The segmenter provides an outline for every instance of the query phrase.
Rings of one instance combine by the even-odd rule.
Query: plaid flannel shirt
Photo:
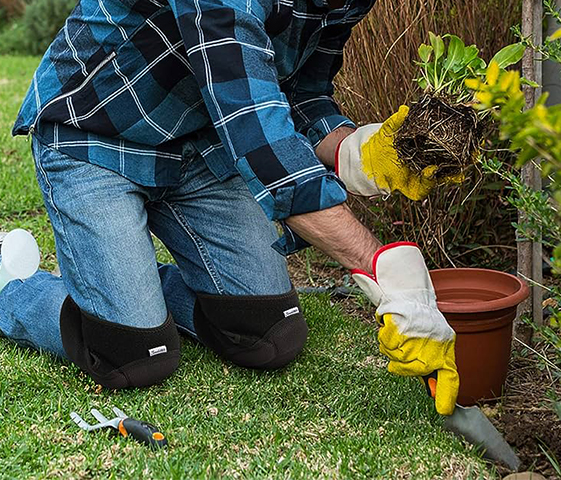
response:
[[[313,150],[328,133],[343,125],[354,126],[349,119],[341,115],[331,96],[333,92],[332,80],[342,64],[342,49],[354,25],[367,14],[375,0],[347,0],[346,6],[330,11],[325,0],[81,0],[47,51],[34,76],[12,132],[16,135],[35,134],[42,142],[77,159],[87,161],[115,171],[137,183],[147,186],[172,186],[178,183],[190,156],[201,153],[211,171],[222,181],[239,172],[270,220],[282,220],[292,215],[324,209],[346,201],[345,187],[318,159]],[[299,248],[298,239],[285,229],[286,234],[276,247],[286,254]]]

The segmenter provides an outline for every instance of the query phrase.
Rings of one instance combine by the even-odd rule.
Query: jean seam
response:
[[[166,201],[161,202],[168,207],[175,218],[194,243],[206,269],[214,284],[219,294],[224,294],[225,290],[223,286],[220,278],[215,268],[211,257],[206,249],[206,247],[201,239],[194,231],[187,221],[183,214],[170,203]]]
[[[63,240],[68,248],[73,266],[74,269],[83,287],[86,283],[83,278],[75,260],[75,253],[70,242],[67,241],[67,232],[59,210],[56,205],[52,196],[53,188],[48,176],[41,163],[40,156],[38,153],[36,160],[36,164],[48,188],[48,199],[58,219],[63,235]],[[84,296],[88,298],[93,315],[99,316],[92,300],[91,296],[87,294],[88,290],[86,287],[84,290]],[[46,146],[42,147],[58,153],[57,151]]]

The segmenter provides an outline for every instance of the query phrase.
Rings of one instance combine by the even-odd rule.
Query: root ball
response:
[[[483,129],[475,111],[472,107],[462,104],[451,104],[446,99],[425,94],[419,101],[413,104],[402,126],[398,131],[394,140],[394,144],[398,157],[398,161],[415,171],[421,172],[425,167],[432,165],[438,166],[435,176],[436,180],[462,173],[474,160],[480,145]]]

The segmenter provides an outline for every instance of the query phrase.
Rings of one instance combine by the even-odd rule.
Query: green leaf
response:
[[[447,58],[444,65],[446,69],[451,69],[454,71],[455,66],[462,66],[466,64],[462,61],[465,53],[465,46],[463,41],[458,37],[454,35],[449,35],[450,39],[448,50]]]
[[[521,76],[520,81],[522,85],[527,85],[533,88],[538,88],[540,85],[537,83],[533,81],[529,80],[524,77],[522,77]]]
[[[445,48],[444,42],[442,38],[440,36],[436,36],[433,32],[429,32],[429,34],[430,42],[434,50],[435,56],[435,60],[438,60],[444,54]]]
[[[474,45],[472,45],[464,48],[464,54],[463,63],[468,64],[478,57],[479,51],[479,49]]]
[[[558,39],[561,38],[561,28],[560,28],[554,32],[549,38],[550,41],[553,41]]]
[[[471,61],[469,65],[480,74],[481,74],[485,75],[487,67],[487,66],[486,62],[482,59],[478,57]]]
[[[418,52],[419,56],[423,62],[428,63],[432,54],[434,48],[430,46],[425,44],[421,44],[419,47]]]
[[[561,418],[561,402],[557,401],[555,402],[553,402],[553,409],[556,413],[560,420]]]
[[[517,44],[512,44],[505,47],[495,54],[495,55],[491,61],[496,61],[500,68],[505,68],[518,62],[522,59],[526,48],[522,43],[515,43]]]
[[[538,152],[534,149],[530,147],[528,147],[522,150],[521,150],[516,161],[516,166],[519,168],[531,160],[537,157],[538,156]]]
[[[541,174],[544,178],[548,176],[552,173],[553,173],[554,165],[550,164],[552,163],[543,162],[541,165]]]

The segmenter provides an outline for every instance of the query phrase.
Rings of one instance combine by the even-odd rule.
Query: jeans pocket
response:
[[[33,153],[36,171],[36,177],[43,194],[45,202],[58,214],[62,204],[68,205],[78,199],[77,194],[80,190],[80,186],[91,185],[102,185],[109,182],[108,177],[119,175],[91,163],[75,159],[64,153],[40,142],[37,138],[33,137]]]

